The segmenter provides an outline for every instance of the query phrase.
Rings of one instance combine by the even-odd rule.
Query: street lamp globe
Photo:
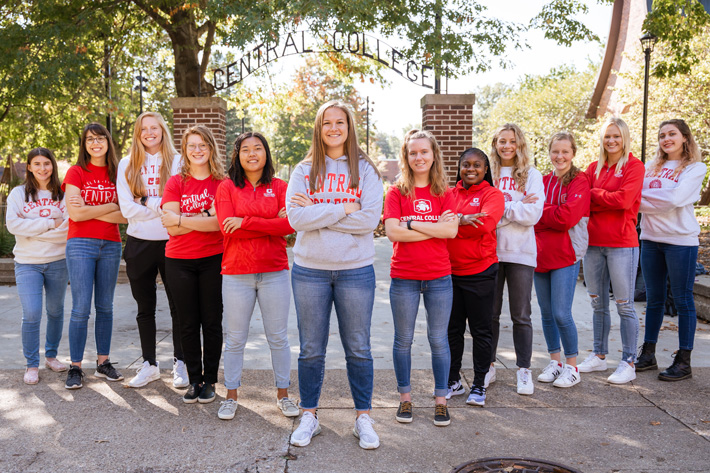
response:
[[[644,52],[652,52],[656,43],[658,39],[654,34],[646,32],[640,39],[641,44]]]

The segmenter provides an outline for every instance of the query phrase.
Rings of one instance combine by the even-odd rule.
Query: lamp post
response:
[[[640,39],[645,58],[644,85],[642,129],[642,144],[641,159],[645,164],[646,140],[647,115],[648,101],[649,75],[651,53],[657,40],[657,37],[650,33],[645,33]]]
[[[144,77],[141,69],[138,76],[135,76],[135,78],[138,82],[138,85],[134,87],[134,90],[139,91],[140,99],[140,114],[144,113],[143,112],[143,91],[147,92],[147,87],[143,84],[148,82],[148,78]]]

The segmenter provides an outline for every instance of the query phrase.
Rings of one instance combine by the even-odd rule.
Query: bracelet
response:
[[[408,230],[413,230],[412,226],[411,226],[412,224],[412,220],[411,219],[407,221],[407,226]]]
[[[207,214],[208,217],[211,217],[211,215],[209,211],[209,209],[206,209],[202,211]]]
[[[181,223],[181,214],[179,217],[179,221],[177,227],[178,225],[178,229],[180,227]]]

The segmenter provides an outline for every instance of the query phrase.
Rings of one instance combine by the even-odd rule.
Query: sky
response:
[[[571,64],[580,69],[584,68],[590,59],[598,61],[603,53],[603,46],[595,42],[575,42],[572,47],[559,46],[553,41],[545,39],[541,31],[527,32],[525,37],[530,45],[530,49],[510,52],[508,59],[514,64],[506,70],[496,67],[485,73],[473,74],[453,80],[449,79],[449,93],[456,94],[472,93],[482,86],[499,82],[514,83],[526,74],[545,74],[552,68],[565,64]],[[411,83],[393,71],[387,70],[384,77],[390,81],[390,87],[357,82],[355,86],[363,96],[369,96],[374,111],[371,117],[380,131],[400,135],[408,125],[421,122],[420,100],[422,96],[434,91]],[[507,20],[526,23],[539,12],[545,1],[539,0],[483,0],[482,3],[487,5],[489,15]],[[587,0],[590,10],[584,18],[580,18],[601,40],[604,46],[608,37],[613,6],[609,4],[600,5],[594,0]]]

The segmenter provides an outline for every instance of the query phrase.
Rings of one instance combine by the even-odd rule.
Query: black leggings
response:
[[[222,285],[221,266],[222,254],[196,259],[185,259],[165,258],[166,275],[173,293],[179,321],[184,359],[191,384],[203,382],[213,384],[217,382],[218,372],[222,348]]]
[[[459,381],[464,349],[464,337],[466,329],[466,322],[468,322],[473,342],[474,385],[483,386],[486,375],[489,369],[492,349],[492,317],[498,267],[498,262],[480,273],[467,276],[452,276],[453,290],[453,304],[448,329],[448,336],[451,358],[449,381]]]
[[[156,313],[157,295],[156,275],[160,273],[167,296],[172,322],[173,356],[179,360],[183,360],[179,325],[175,306],[165,272],[165,252],[166,240],[150,241],[128,236],[123,255],[126,262],[126,270],[129,280],[133,297],[137,303],[137,322],[143,359],[153,365],[156,365]]]

